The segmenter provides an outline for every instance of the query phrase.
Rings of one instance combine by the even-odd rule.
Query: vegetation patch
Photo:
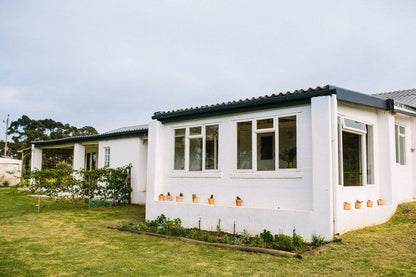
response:
[[[144,234],[149,233],[164,235],[167,237],[180,237],[198,241],[202,241],[216,244],[237,245],[246,247],[250,247],[272,249],[290,252],[299,254],[313,249],[324,243],[323,239],[324,238],[314,235],[320,239],[319,243],[316,242],[310,243],[305,242],[303,238],[295,232],[290,236],[283,234],[277,234],[273,235],[270,231],[265,230],[258,235],[250,235],[246,229],[240,234],[233,234],[221,231],[221,220],[219,219],[216,227],[216,231],[208,231],[195,228],[183,228],[181,218],[169,219],[163,213],[154,220],[134,223],[129,223],[122,226],[122,229],[127,230],[140,231]],[[246,248],[252,252],[256,252],[250,248]],[[238,250],[245,250],[242,248]]]

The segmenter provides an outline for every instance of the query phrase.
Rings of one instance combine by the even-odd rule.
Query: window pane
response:
[[[400,136],[399,139],[399,147],[400,147],[399,151],[400,161],[400,165],[405,165],[406,163],[405,159],[406,155],[405,150],[405,138],[404,136]]]
[[[399,163],[400,162],[399,151],[399,140],[398,127],[400,126],[396,125],[395,126],[395,140],[396,156],[396,163]]]
[[[174,169],[177,170],[184,170],[185,164],[185,129],[178,129],[176,130],[175,131],[175,147],[174,152],[175,150],[174,159]]]
[[[275,168],[274,150],[275,146],[275,136],[274,132],[271,132],[267,133],[263,133],[257,134],[257,170],[274,170]]]
[[[403,134],[404,136],[405,132],[405,127],[401,126],[400,127],[400,134]]]
[[[87,153],[86,158],[86,170],[90,170],[91,169],[90,164],[91,166],[90,160],[91,162],[91,153]]]
[[[111,166],[110,165],[110,149],[111,148],[107,147],[105,149],[105,154],[104,159],[105,157],[104,165],[107,167]]]
[[[366,131],[365,124],[361,122],[345,118],[344,119],[344,128],[348,129],[359,130],[364,132]]]
[[[252,169],[252,121],[242,122],[237,123],[237,169]]]
[[[285,117],[279,118],[279,168],[297,168],[297,143],[296,138],[297,140],[296,127],[296,116],[291,116],[289,117]]]
[[[206,126],[205,132],[206,140],[205,150],[206,152],[205,169],[218,169],[218,137],[219,133],[218,129],[218,125],[215,125],[211,126]]]
[[[273,119],[265,119],[261,120],[257,120],[257,129],[260,129],[273,128]]]
[[[189,170],[192,171],[202,171],[202,138],[195,138],[189,140]]]
[[[201,135],[201,132],[202,128],[200,127],[191,127],[190,129],[190,133],[191,137],[193,135]]]
[[[343,140],[342,138],[343,146],[343,160],[344,186],[362,186],[362,163],[361,156],[362,158],[361,151],[362,151],[361,146],[361,135],[347,132],[342,132]]]
[[[97,155],[95,152],[93,153],[92,154],[91,167],[92,169],[96,169],[96,165]]]
[[[373,127],[369,125],[367,125],[366,143],[367,147],[366,151],[367,163],[367,184],[374,184],[374,151],[373,132]]]

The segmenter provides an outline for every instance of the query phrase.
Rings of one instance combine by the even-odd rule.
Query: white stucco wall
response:
[[[6,180],[9,184],[9,186],[14,186],[18,184],[19,184],[20,180],[21,168],[21,160],[12,159],[8,158],[0,158],[0,185],[2,185]]]
[[[324,123],[331,120],[331,103],[330,96],[312,98],[312,105],[307,105],[216,117],[166,124],[154,121],[149,126],[148,180],[146,218],[152,219],[163,213],[172,218],[180,217],[186,227],[196,227],[200,218],[205,229],[215,229],[218,219],[222,218],[222,229],[232,232],[234,221],[238,232],[246,229],[252,233],[258,233],[265,229],[278,233],[292,234],[293,228],[306,239],[310,239],[313,232],[330,238],[332,234],[332,193],[331,170],[332,162],[330,146],[331,136],[331,125]],[[298,169],[284,169],[273,172],[241,172],[236,170],[236,121],[297,114],[298,150]],[[197,126],[202,124],[219,124],[219,170],[212,172],[179,172],[173,170],[173,145],[174,129],[190,126]],[[184,192],[184,203],[161,202],[156,199],[160,193],[166,194],[168,191],[174,196]],[[240,196],[244,202],[243,207],[235,207],[235,196]],[[211,194],[215,194],[215,206],[209,206],[206,201]],[[192,204],[191,195],[196,193],[200,199],[201,204]]]
[[[105,157],[104,150],[105,147],[110,147],[110,167],[113,168],[125,166],[131,163],[132,165],[132,172],[131,183],[133,191],[132,192],[132,203],[140,204],[144,204],[146,200],[146,191],[147,169],[147,141],[142,138],[132,137],[134,138],[122,138],[99,141],[98,154],[98,167],[104,167],[104,161]]]

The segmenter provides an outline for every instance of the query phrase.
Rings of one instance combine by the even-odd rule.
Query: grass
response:
[[[343,242],[326,246],[316,253],[301,260],[228,250],[139,235],[107,229],[106,227],[144,219],[144,206],[96,207],[88,209],[87,205],[82,203],[75,204],[42,200],[42,213],[36,214],[36,199],[28,197],[25,193],[19,193],[13,188],[1,188],[0,193],[0,276],[49,276],[132,275],[149,276],[172,275],[245,275],[256,276],[275,275],[308,276],[312,275],[363,276],[386,275],[416,275],[416,202],[401,205],[393,219],[385,224],[347,233],[342,236]]]

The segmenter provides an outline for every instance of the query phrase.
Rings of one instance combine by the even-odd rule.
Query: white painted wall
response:
[[[146,206],[146,219],[153,219],[162,213],[172,218],[180,217],[186,227],[196,227],[200,217],[205,229],[215,229],[219,217],[222,219],[222,229],[232,232],[234,220],[238,231],[245,229],[253,233],[258,233],[265,229],[278,233],[292,234],[293,228],[306,239],[310,239],[312,233],[322,234],[329,239],[332,235],[332,191],[331,172],[332,162],[330,146],[331,136],[331,125],[325,123],[331,121],[331,96],[312,98],[312,105],[308,105],[223,116],[166,124],[154,121],[149,126],[148,185]],[[284,169],[274,172],[240,172],[236,170],[236,121],[286,115],[297,114],[298,148],[298,169]],[[179,172],[173,170],[173,129],[178,128],[219,123],[219,170],[211,172]],[[184,192],[184,203],[161,202],[156,199],[160,193],[166,194],[168,192],[174,195]],[[215,195],[216,206],[207,206],[207,200],[211,193]],[[245,207],[235,207],[235,199],[237,195],[243,199]],[[191,195],[195,193],[200,197],[200,204],[192,204]]]
[[[146,200],[147,163],[147,141],[142,138],[134,137],[130,138],[122,138],[99,141],[98,154],[98,167],[104,167],[104,147],[110,147],[110,167],[113,168],[125,166],[131,163],[132,165],[132,172],[131,183],[133,191],[132,192],[132,203],[144,204]]]
[[[5,181],[9,182],[9,186],[13,186],[17,185],[20,181],[21,167],[21,160],[12,159],[8,158],[0,158],[0,186],[1,184],[2,186]]]

